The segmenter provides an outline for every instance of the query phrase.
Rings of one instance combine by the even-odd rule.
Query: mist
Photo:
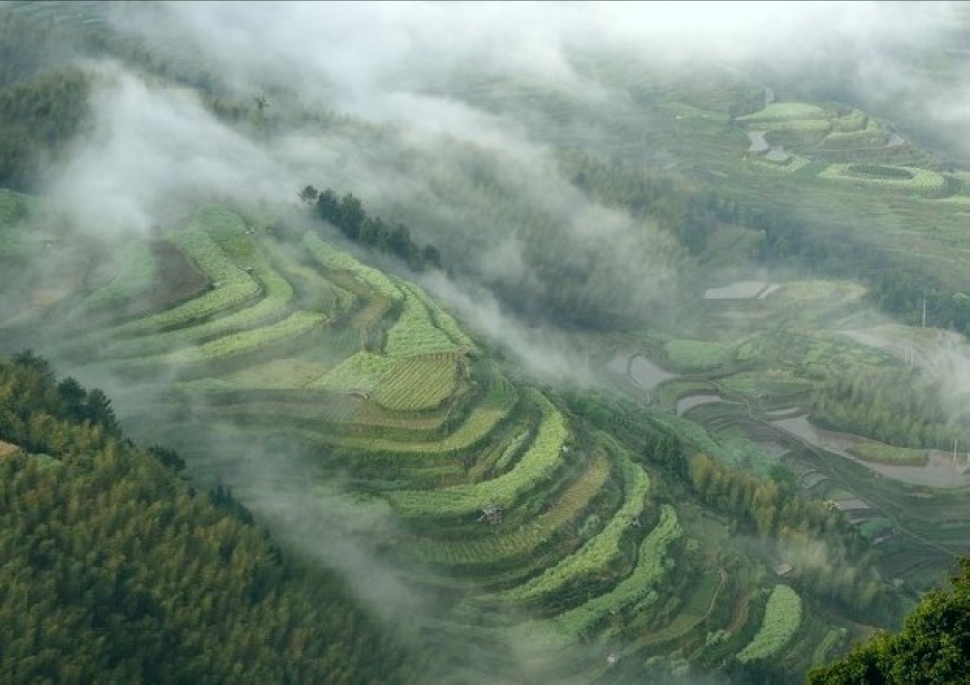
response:
[[[579,348],[574,337],[548,326],[527,326],[505,311],[491,292],[473,284],[458,285],[438,272],[420,279],[421,284],[464,323],[472,334],[488,341],[526,370],[539,382],[554,384],[588,385],[592,380],[587,353]]]
[[[482,170],[467,164],[471,150],[502,174],[502,192],[514,193],[521,204],[538,207],[554,221],[570,229],[566,261],[590,252],[592,244],[609,242],[605,257],[636,260],[621,270],[651,274],[636,289],[640,309],[671,294],[662,289],[681,259],[653,228],[590,202],[557,173],[552,145],[536,133],[553,127],[545,114],[481,107],[447,92],[460,79],[513,75],[540,83],[596,110],[637,113],[626,94],[585,67],[582,55],[597,50],[622,55],[634,68],[675,73],[702,63],[726,70],[757,67],[788,80],[844,66],[847,53],[853,62],[841,81],[869,93],[906,92],[911,79],[891,52],[926,43],[955,9],[949,4],[867,3],[560,3],[198,3],[113,6],[106,14],[117,30],[169,59],[174,52],[208,72],[245,103],[261,92],[269,93],[269,117],[285,122],[289,113],[315,107],[355,118],[358,123],[260,133],[258,126],[234,130],[216,119],[190,90],[155,88],[118,65],[99,65],[93,131],[80,142],[68,162],[50,171],[48,188],[62,206],[80,210],[78,222],[91,231],[111,236],[170,222],[173,207],[202,196],[243,204],[292,208],[295,190],[308,182],[353,191],[372,207],[404,220],[418,237],[439,246],[446,255],[465,250],[486,285],[536,277],[518,264],[524,249],[521,232],[493,209],[469,220],[467,206],[448,206],[454,190],[445,183],[475,188]],[[938,119],[958,119],[959,100],[946,107],[929,104]],[[378,133],[385,143],[366,143],[367,133]]]
[[[254,443],[252,436],[221,425],[208,440],[195,441],[190,448],[201,455],[218,455],[216,459],[198,465],[194,478],[230,488],[234,494],[260,515],[260,519],[281,543],[315,564],[321,563],[338,571],[369,610],[386,621],[400,623],[409,615],[428,610],[431,598],[421,596],[413,586],[407,586],[401,577],[405,570],[399,561],[393,567],[378,551],[401,533],[390,506],[383,500],[351,494],[341,476],[307,477],[320,469],[313,457],[292,445],[277,441],[271,444]]]
[[[86,62],[95,79],[91,129],[47,175],[46,191],[83,231],[108,242],[181,222],[200,201],[226,203],[299,221],[296,191],[307,183],[353,192],[382,217],[407,222],[415,235],[471,268],[461,279],[433,273],[422,281],[479,334],[503,349],[544,382],[589,382],[584,353],[538,311],[512,312],[503,301],[508,292],[544,293],[545,285],[528,263],[529,227],[494,205],[494,197],[513,198],[517,208],[538,212],[558,233],[551,249],[558,261],[588,271],[593,282],[615,273],[631,286],[624,308],[637,316],[670,299],[687,257],[658,227],[590,200],[559,173],[553,143],[540,135],[551,124],[544,113],[479,106],[447,92],[461,79],[515,76],[537,82],[591,108],[638,114],[627,93],[598,77],[584,57],[596,50],[631,60],[631,68],[678,74],[702,64],[728,70],[760,67],[767,76],[789,80],[845,67],[845,54],[853,57],[842,82],[869,92],[909,93],[915,82],[892,52],[929,42],[955,9],[952,4],[864,3],[327,3],[199,3],[110,6],[106,16],[120,34],[135,37],[163,58],[193,64],[216,78],[216,85],[245,103],[261,92],[269,95],[268,125],[250,120],[235,128],[219,120],[192,89],[162,87],[118,63]],[[286,127],[287,118],[309,110],[330,112],[327,124]],[[930,106],[938,118],[955,117],[960,101],[949,108]]]
[[[153,88],[119,65],[102,63],[93,67],[97,84],[92,99],[93,130],[76,144],[67,162],[51,171],[46,191],[60,211],[69,212],[82,231],[111,239],[127,232],[145,235],[158,223],[168,223],[202,202],[231,201],[253,207],[255,203],[284,196],[293,186],[293,178],[254,142],[220,124],[203,106],[192,90]]]
[[[299,91],[302,97],[324,99],[332,106],[372,120],[394,119],[420,125],[432,111],[425,107],[446,108],[448,101],[421,93],[422,88],[462,70],[535,76],[549,86],[596,90],[594,84],[576,73],[572,52],[588,48],[643,51],[651,63],[667,68],[701,61],[738,66],[765,65],[786,73],[827,63],[840,67],[850,62],[852,70],[842,76],[861,85],[868,79],[874,92],[896,82],[905,61],[891,56],[926,44],[941,34],[960,3],[863,2],[767,3],[752,2],[642,3],[604,2],[445,3],[419,2],[248,3],[244,5],[201,2],[161,4],[149,21],[139,20],[143,13],[118,11],[118,26],[170,47],[176,37],[238,87],[250,88],[261,81]]]
[[[633,130],[652,123],[613,69],[678,79],[703,68],[724,74],[753,73],[791,95],[826,91],[906,117],[921,116],[925,127],[946,126],[939,138],[970,158],[965,135],[970,89],[964,74],[954,74],[950,92],[934,92],[906,58],[942,36],[959,3],[488,2],[266,3],[119,3],[104,9],[113,29],[179,69],[203,71],[220,98],[249,107],[237,122],[222,119],[195,87],[164,84],[120,62],[90,59],[79,62],[94,83],[90,127],[43,175],[42,189],[55,215],[112,254],[128,238],[152,238],[159,229],[183,226],[201,204],[227,204],[300,230],[320,227],[296,193],[307,184],[361,197],[368,212],[407,225],[419,241],[440,248],[446,268],[417,275],[390,258],[380,264],[418,282],[475,335],[540,383],[586,386],[595,382],[582,334],[550,313],[558,285],[551,268],[572,269],[576,291],[608,292],[622,282],[610,323],[627,330],[660,319],[702,291],[689,253],[653,218],[599,203],[563,172],[560,142],[581,139],[605,158],[614,154],[606,113]],[[246,435],[225,429],[200,442],[194,433],[184,446],[197,456],[192,477],[228,486],[284,543],[305,557],[338,570],[373,613],[392,624],[410,626],[414,615],[440,612],[439,599],[413,589],[405,570],[384,557],[383,542],[400,533],[389,505],[351,494],[349,479],[328,472],[326,483],[307,475],[325,455],[253,444]],[[167,430],[187,419],[153,404],[178,378],[160,373],[148,396],[100,368],[73,368],[66,359],[65,371],[139,409],[122,419],[135,439],[152,440],[141,422],[150,411]],[[527,97],[478,97],[474,87],[493,80],[567,101],[579,114],[565,122]],[[960,402],[970,356],[964,345],[947,345],[947,392]],[[813,570],[834,563],[820,542],[811,547],[784,547],[782,554]],[[643,150],[618,152],[642,164],[667,153],[643,143]],[[753,260],[730,271],[704,275],[708,279],[758,273]],[[530,655],[505,644],[507,658],[531,669]],[[31,267],[52,274],[64,262],[52,258]],[[266,113],[252,109],[255,96],[267,97]],[[329,226],[333,241],[361,255]],[[17,308],[2,303],[0,321]],[[770,279],[782,280],[791,274],[779,269]],[[577,300],[595,310],[593,297]]]

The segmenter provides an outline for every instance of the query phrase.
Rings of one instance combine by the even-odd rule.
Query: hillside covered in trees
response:
[[[950,581],[950,587],[935,590],[927,595],[907,618],[904,628],[896,634],[881,633],[840,659],[810,672],[808,681],[813,685],[871,685],[883,683],[920,683],[945,685],[970,682],[970,558],[962,558]]]
[[[418,682],[401,646],[389,638],[378,621],[352,603],[343,584],[324,572],[299,569],[224,489],[202,494],[179,476],[180,458],[165,448],[140,449],[122,437],[109,400],[98,390],[86,390],[70,377],[58,381],[46,361],[28,352],[0,362],[0,681],[14,683],[50,682],[67,683],[383,683]]]

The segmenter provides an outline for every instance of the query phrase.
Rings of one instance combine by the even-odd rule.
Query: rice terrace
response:
[[[510,122],[537,147],[518,157],[454,137],[433,146],[405,125],[316,110],[284,84],[253,99],[214,71],[203,47],[171,54],[135,47],[102,3],[16,3],[0,9],[0,20],[75,33],[87,49],[137,64],[159,120],[186,107],[233,150],[267,149],[267,170],[293,163],[285,197],[266,198],[278,187],[198,193],[180,188],[144,228],[103,235],[0,165],[0,348],[6,356],[28,348],[88,387],[104,387],[131,443],[174,450],[193,489],[237,503],[299,564],[332,568],[384,629],[421,657],[419,683],[798,682],[881,630],[893,630],[970,548],[970,425],[965,407],[966,333],[970,312],[967,170],[886,105],[762,72],[672,70],[607,49],[575,48],[569,68],[602,91],[595,96],[500,66],[462,62],[421,82],[421,95]],[[15,388],[0,372],[0,465],[23,461],[54,469],[62,456],[20,446],[9,426],[37,426],[4,409]],[[297,153],[295,139],[320,143]],[[595,104],[620,92],[613,107]]]

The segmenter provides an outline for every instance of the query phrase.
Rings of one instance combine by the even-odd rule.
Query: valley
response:
[[[88,196],[112,138],[99,128],[65,155],[98,163],[54,180],[69,200],[9,182],[0,192],[0,352],[36,352],[62,375],[105,391],[132,444],[175,450],[191,488],[237,500],[297,564],[328,569],[344,579],[351,597],[420,656],[428,683],[798,682],[880,630],[892,629],[970,550],[970,428],[965,410],[968,307],[967,171],[860,102],[834,102],[764,71],[664,67],[646,55],[573,48],[566,62],[590,89],[468,61],[414,79],[412,96],[444,101],[485,130],[464,137],[322,109],[281,83],[244,96],[185,53],[139,51],[99,3],[12,3],[12,15],[95,36],[96,49],[141,65],[140,76],[98,75],[97,88],[143,101],[156,143],[128,187]],[[196,148],[168,158],[166,121],[193,121]],[[0,459],[59,460],[9,443],[0,412]],[[214,138],[230,155],[205,157]]]
[[[677,481],[638,442],[599,429],[491,355],[418,285],[374,268],[312,231],[272,229],[227,207],[211,207],[153,238],[182,254],[187,275],[171,279],[156,260],[156,280],[127,280],[125,263],[97,270],[105,275],[100,285],[38,308],[34,296],[2,325],[8,341],[24,330],[61,343],[34,346],[78,377],[114,387],[122,421],[139,444],[170,444],[187,460],[193,481],[225,487],[286,539],[288,519],[298,515],[306,535],[318,527],[355,527],[353,511],[383,510],[384,524],[367,523],[361,546],[376,568],[374,583],[394,582],[435,600],[435,609],[410,619],[425,641],[454,656],[448,667],[470,683],[483,665],[561,682],[594,682],[678,650],[687,665],[712,665],[753,643],[771,587],[805,588],[799,552],[784,547],[741,556],[729,542],[738,521],[673,495]],[[802,495],[824,504],[851,526],[841,534],[873,544],[884,578],[916,588],[966,549],[965,464],[939,449],[921,466],[896,466],[863,459],[856,440],[813,428],[805,418],[810,390],[827,368],[904,365],[890,351],[856,341],[838,326],[843,318],[862,331],[854,311],[863,292],[844,282],[777,283],[745,297],[700,300],[686,339],[651,330],[600,338],[585,384],[633,398],[658,435],[676,436],[684,460],[697,450],[728,466],[767,475],[779,466],[791,473]],[[807,610],[775,649],[796,672],[817,663],[860,627],[815,600],[811,590],[795,600]],[[128,312],[108,324],[85,314],[116,289],[123,292]],[[758,317],[760,331],[730,339],[731,321]],[[121,254],[174,263],[166,251],[133,248]],[[314,496],[343,501],[341,514],[313,507]],[[175,294],[192,280],[200,285],[188,300]],[[704,328],[720,332],[716,340],[699,339]],[[870,439],[874,454],[893,449]],[[932,340],[921,352],[933,360]],[[37,287],[58,289],[57,278]]]

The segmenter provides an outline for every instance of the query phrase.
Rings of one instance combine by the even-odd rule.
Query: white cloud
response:
[[[131,230],[144,231],[179,204],[230,198],[271,198],[294,185],[258,145],[218,122],[202,105],[193,91],[149,87],[141,80],[115,66],[101,65],[92,99],[93,131],[82,137],[68,162],[52,171],[48,190],[55,205],[70,212],[81,227],[105,236]]]

